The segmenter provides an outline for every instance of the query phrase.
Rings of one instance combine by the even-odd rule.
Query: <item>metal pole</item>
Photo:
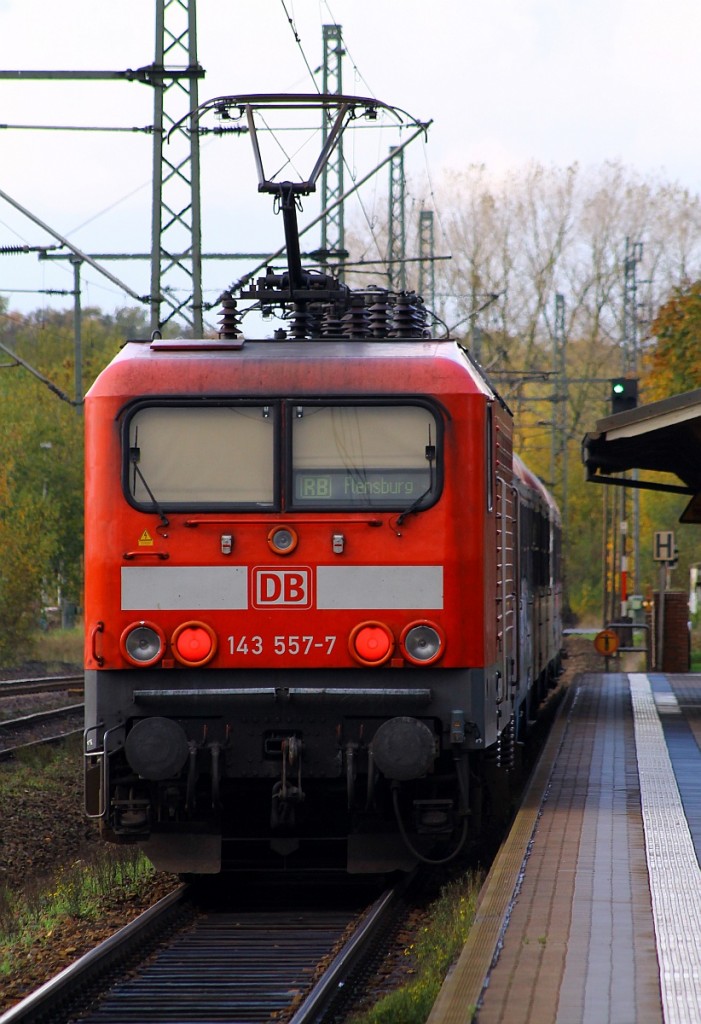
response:
[[[404,158],[403,149],[398,146],[390,148],[388,239],[387,257],[389,289],[402,291],[406,290],[406,266],[405,195]]]
[[[104,276],[119,288],[135,299],[140,302],[144,301],[144,297],[140,296],[127,285],[78,248],[66,238],[53,229],[6,193],[0,189],[0,197],[12,205],[20,212],[56,239],[84,262],[88,263],[91,267]]]
[[[603,487],[602,502],[602,585],[603,592],[602,597],[602,627],[605,627],[607,622],[608,602],[608,491],[608,487]]]
[[[83,395],[82,390],[82,337],[81,282],[80,269],[83,260],[73,254],[70,258],[74,271],[74,378],[76,411],[79,415],[82,410]]]
[[[618,562],[618,532],[617,528],[618,518],[618,503],[619,501],[618,488],[614,488],[612,498],[612,511],[610,523],[611,549],[611,580],[610,603],[610,621],[615,621],[617,617],[617,599],[618,591],[616,577]]]
[[[343,140],[341,136],[330,158],[325,164],[322,172],[321,199],[322,208],[326,211],[321,222],[321,236],[322,266],[328,268],[333,257],[338,260],[338,279],[343,281],[343,265],[345,250],[344,206],[342,202],[331,210],[332,202],[344,192],[344,167]],[[323,68],[322,91],[324,95],[333,94],[342,95],[342,59],[345,54],[342,41],[342,30],[340,25],[323,25]],[[325,109],[322,113],[322,149],[329,136],[329,116]]]
[[[150,305],[151,309],[150,328],[152,333],[160,327],[161,279],[162,186],[162,164],[164,124],[163,126],[164,83],[161,79],[154,86],[153,144],[152,155],[152,189]],[[164,66],[164,0],[156,0],[155,54],[154,65],[161,68]]]
[[[375,174],[396,155],[397,151],[404,149],[421,135],[426,133],[433,121],[429,121],[420,125],[416,131],[402,143],[390,150],[389,155],[378,164],[375,168],[360,179],[328,208],[323,211],[298,232],[300,237],[316,225],[329,211],[356,192]],[[286,251],[286,246],[283,245],[264,259],[237,281],[232,284],[227,291],[238,291],[262,269]]]
[[[667,566],[665,562],[660,562],[659,590],[659,613],[657,621],[657,652],[656,667],[658,671],[663,671],[664,643],[665,596],[667,575]]]
[[[430,310],[434,310],[435,304],[434,241],[433,211],[422,209],[419,214],[419,241],[420,255],[418,285],[419,295],[423,298],[425,303]]]

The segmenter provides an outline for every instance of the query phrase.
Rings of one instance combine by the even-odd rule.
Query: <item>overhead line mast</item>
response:
[[[156,0],[156,51],[154,69],[154,135],[152,213],[151,310],[151,329],[156,330],[176,313],[190,320],[195,337],[203,334],[202,298],[199,134],[193,117],[198,105],[198,79],[205,75],[197,60],[196,0]],[[186,294],[162,321],[160,311],[165,289],[171,297],[183,286]],[[192,111],[190,120],[185,116]]]
[[[120,71],[0,70],[0,80],[107,81],[114,80],[137,81],[154,87],[152,211],[151,281],[150,298],[152,330],[157,330],[175,314],[189,322],[195,334],[203,334],[202,311],[200,188],[199,167],[199,135],[183,122],[183,116],[198,107],[198,80],[206,74],[197,61],[196,30],[196,0],[156,0],[156,48],[154,64],[148,66]],[[177,300],[173,297],[184,287],[186,298]],[[86,258],[66,239],[65,244],[76,254]],[[161,318],[162,304],[170,306],[166,318]],[[130,294],[144,301],[126,286],[119,284]],[[166,133],[169,137],[168,145],[164,146]],[[102,267],[99,272],[110,276]]]
[[[154,87],[154,124],[143,130],[153,133],[150,295],[139,295],[65,239],[61,239],[71,252],[69,259],[86,260],[128,294],[151,306],[150,330],[159,330],[175,316],[186,322],[195,337],[204,334],[201,230],[199,129],[196,112],[199,106],[198,80],[206,75],[197,57],[196,0],[156,0],[155,60],[152,65],[120,71],[0,71],[0,79],[103,80],[138,81]],[[346,258],[343,201],[388,161],[390,165],[390,238],[388,255],[390,287],[406,288],[403,149],[431,124],[415,122],[416,134],[391,150],[388,159],[345,193],[343,146],[339,139],[322,174],[322,213],[299,233],[303,233],[321,220],[321,250],[310,254],[325,263],[333,258],[336,275],[341,279]],[[342,59],[344,55],[341,26],[327,24],[324,28],[324,93],[342,96]],[[100,254],[100,259],[144,259],[140,254]],[[323,133],[326,140],[330,126],[324,114]],[[91,131],[115,129],[92,127]],[[68,258],[56,253],[55,260]],[[238,259],[245,254],[228,254]]]
[[[345,250],[344,202],[335,203],[344,193],[344,169],[343,140],[341,136],[322,172],[321,197],[323,216],[321,223],[321,244],[320,263],[329,270],[332,260],[337,261],[337,278],[343,281],[343,263],[348,254]],[[344,54],[341,25],[323,25],[323,79],[322,94],[343,94],[342,81],[342,61]],[[322,124],[322,148],[327,142],[330,122],[328,114],[324,110]]]
[[[387,257],[389,289],[401,291],[406,290],[406,261],[405,198],[404,152],[402,147],[392,146],[390,152],[388,247]]]

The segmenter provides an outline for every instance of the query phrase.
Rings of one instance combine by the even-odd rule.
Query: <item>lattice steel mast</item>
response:
[[[321,196],[323,215],[321,223],[321,263],[328,269],[334,260],[339,280],[343,280],[343,261],[347,255],[345,249],[344,204],[338,201],[344,192],[344,169],[343,140],[341,136],[322,173]],[[339,95],[343,94],[342,81],[342,60],[345,53],[342,42],[342,28],[338,25],[323,25],[323,79],[322,92],[326,95]],[[330,120],[326,115],[322,123],[322,149],[328,139]]]
[[[189,321],[196,336],[203,334],[202,307],[199,136],[194,118],[188,119],[186,115],[198,107],[198,79],[205,75],[197,59],[196,0],[156,0],[156,50],[152,76],[154,88],[154,134],[152,212],[151,301],[151,329],[156,330],[176,314]],[[168,315],[162,320],[160,311],[165,291],[170,299]],[[185,295],[173,301],[181,290]]]
[[[638,321],[637,298],[637,266],[642,260],[643,246],[642,242],[631,243],[630,239],[626,236],[624,270],[624,328],[622,368],[623,374],[634,377],[637,371],[638,353]]]
[[[568,385],[566,358],[567,342],[565,320],[565,297],[558,292],[555,296],[555,319],[553,341],[553,397],[551,472],[552,485],[555,489],[559,468],[560,484],[560,502],[563,525],[566,526],[567,516],[568,428],[567,419]]]
[[[434,234],[434,218],[433,211],[421,210],[419,214],[419,267],[418,290],[429,310],[435,310]]]
[[[404,151],[398,147],[390,147],[390,182],[388,232],[388,253],[387,257],[389,286],[390,290],[406,290],[406,267],[405,196]]]

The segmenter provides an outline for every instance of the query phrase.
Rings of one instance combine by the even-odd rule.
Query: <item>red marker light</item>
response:
[[[355,627],[349,638],[349,646],[350,652],[355,659],[366,665],[379,665],[385,662],[391,655],[394,648],[394,637],[388,626],[378,622],[365,622]]]
[[[215,632],[204,623],[196,622],[183,623],[176,629],[171,640],[171,647],[176,658],[183,664],[190,666],[198,666],[206,664],[215,655],[217,645]]]

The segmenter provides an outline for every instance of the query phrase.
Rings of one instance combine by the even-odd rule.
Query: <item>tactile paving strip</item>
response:
[[[701,1019],[701,873],[669,755],[649,678],[643,674],[631,674],[629,678],[633,707],[643,820],[659,965],[665,1024],[697,1024]],[[665,693],[664,700],[668,714],[675,697]]]

